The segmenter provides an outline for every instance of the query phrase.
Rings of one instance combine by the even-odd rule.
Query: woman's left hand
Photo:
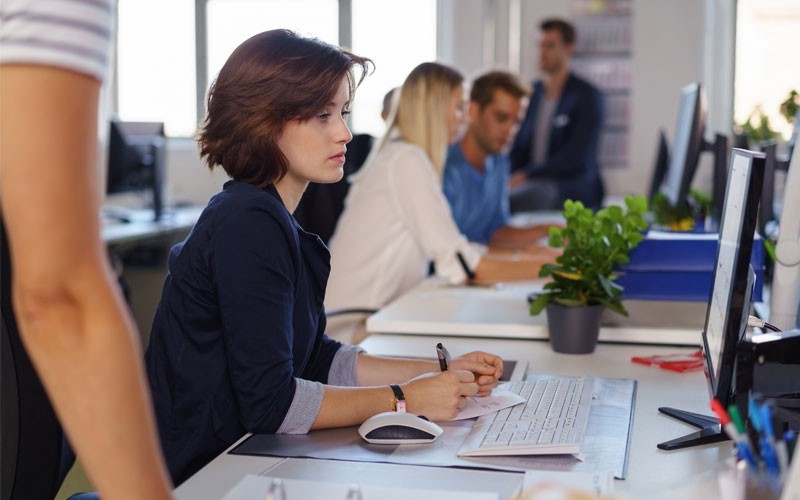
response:
[[[451,363],[450,368],[454,370],[466,370],[472,372],[478,385],[478,396],[488,396],[494,387],[496,387],[503,373],[503,361],[499,356],[481,351],[475,351],[463,355],[453,359]]]

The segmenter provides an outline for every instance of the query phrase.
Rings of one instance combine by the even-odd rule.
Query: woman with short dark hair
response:
[[[169,271],[155,317],[146,359],[160,433],[169,470],[178,484],[246,433],[305,433],[312,429],[356,425],[374,414],[391,410],[397,393],[389,385],[404,395],[409,411],[436,419],[452,418],[470,394],[490,392],[503,371],[501,359],[478,351],[454,360],[450,371],[439,373],[434,361],[389,359],[366,355],[360,348],[340,344],[325,335],[324,295],[330,267],[330,253],[317,236],[303,231],[291,216],[309,182],[335,182],[342,178],[346,147],[352,136],[344,122],[356,87],[372,62],[323,42],[278,29],[249,38],[232,53],[209,92],[208,113],[198,142],[209,167],[221,166],[233,178],[211,200],[187,239],[171,249]],[[352,68],[361,70],[358,79]]]

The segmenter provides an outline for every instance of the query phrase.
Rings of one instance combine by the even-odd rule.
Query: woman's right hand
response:
[[[473,373],[463,370],[451,370],[443,372],[423,374],[401,385],[406,399],[407,410],[412,413],[425,416],[432,421],[441,421],[453,419],[466,403],[466,397],[475,395],[478,391],[478,385],[475,381]]]

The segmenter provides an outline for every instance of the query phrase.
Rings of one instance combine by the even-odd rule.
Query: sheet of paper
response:
[[[526,471],[523,486],[523,493],[530,494],[535,492],[540,493],[555,491],[577,491],[589,494],[593,496],[601,496],[613,493],[614,473],[610,471],[592,473],[588,472],[538,471]]]
[[[253,475],[247,475],[225,495],[224,500],[248,500],[270,498],[278,500],[303,500],[317,498],[336,499],[387,500],[402,500],[432,498],[439,500],[498,500],[498,494],[483,492],[454,491],[442,490],[427,490],[415,488],[403,488],[368,485],[361,486],[352,484],[323,481],[318,481],[291,479],[278,479],[280,485],[274,486],[272,498],[267,495],[276,478]]]
[[[466,398],[467,403],[452,420],[461,420],[479,417],[491,413],[522,403],[526,400],[518,395],[507,391],[495,389],[489,396],[482,397],[476,396]]]

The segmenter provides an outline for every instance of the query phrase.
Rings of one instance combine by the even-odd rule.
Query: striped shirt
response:
[[[37,64],[60,67],[89,75],[102,81],[105,77],[109,59],[112,19],[113,13],[112,0],[1,0],[0,5],[0,64],[19,63]]]

